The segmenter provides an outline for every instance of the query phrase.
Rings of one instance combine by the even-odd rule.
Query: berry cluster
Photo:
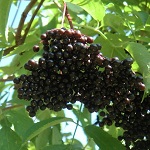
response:
[[[55,111],[58,111],[64,108],[72,109],[72,103],[75,103],[79,96],[83,95],[81,91],[85,91],[84,86],[89,83],[80,83],[83,78],[91,78],[88,82],[93,82],[90,75],[94,77],[93,73],[100,72],[96,68],[96,63],[94,63],[94,59],[99,52],[102,47],[98,44],[90,44],[93,42],[93,38],[83,35],[80,31],[72,30],[68,30],[61,28],[63,29],[55,29],[49,30],[44,34],[41,35],[41,39],[43,44],[43,50],[44,48],[43,56],[37,62],[33,60],[29,60],[24,66],[27,70],[31,71],[31,75],[24,75],[24,74],[19,77],[14,79],[14,84],[20,84],[20,88],[18,90],[18,98],[27,100],[31,101],[31,105],[26,108],[29,113],[31,117],[35,116],[38,109],[43,110],[47,108],[51,109]],[[35,52],[39,52],[39,47],[34,45],[33,50]]]
[[[125,134],[128,136],[123,135],[120,139],[125,139],[127,148],[132,142],[138,143],[142,142],[134,140],[138,138],[136,133],[133,140],[130,135],[130,127],[134,126],[133,122],[138,126],[142,126],[135,122],[136,118],[140,118],[142,120],[144,114],[144,119],[148,114],[144,111],[147,104],[143,103],[140,103],[142,93],[145,89],[142,76],[137,76],[131,69],[131,67],[133,60],[129,58],[121,61],[116,57],[110,59],[103,56],[100,52],[101,48],[101,44],[93,44],[93,39],[81,33],[80,31],[71,29],[69,31],[63,28],[59,29],[52,29],[41,35],[41,40],[43,44],[43,52],[42,56],[38,61],[30,60],[24,65],[25,69],[30,71],[31,75],[26,75],[24,74],[19,77],[14,79],[14,83],[19,85],[18,94],[18,98],[30,101],[30,106],[25,107],[31,117],[35,116],[38,109],[44,110],[47,108],[55,111],[59,111],[64,108],[72,109],[72,104],[78,101],[82,102],[89,112],[98,112],[100,109],[100,115],[104,118],[99,122],[99,126],[110,125],[114,122],[116,126],[121,127],[126,130]],[[32,48],[34,52],[38,52],[40,47],[36,45]],[[150,137],[146,137],[147,140]],[[132,132],[136,132],[136,130]]]
[[[71,102],[72,104],[78,100],[85,104],[85,106],[90,112],[99,111],[99,109],[109,109],[115,107],[119,110],[125,111],[129,111],[133,108],[132,103],[139,91],[144,91],[144,85],[142,82],[142,77],[137,76],[132,72],[131,68],[132,60],[128,59],[121,61],[117,58],[109,59],[105,57],[100,53],[101,45],[99,44],[93,44],[93,39],[85,35],[81,34],[81,32],[77,30],[68,30],[61,28],[63,29],[55,29],[49,30],[44,34],[41,35],[41,39],[43,44],[43,50],[44,48],[43,56],[37,62],[33,60],[29,60],[24,66],[27,70],[31,71],[31,75],[22,75],[18,78],[14,78],[14,83],[22,85],[18,90],[18,98],[23,99],[30,100],[32,105],[27,107],[30,116],[34,116],[39,108],[43,111],[46,107],[56,111],[62,110],[61,109],[66,107],[70,109],[72,108]],[[33,49],[35,52],[39,51],[39,47],[34,45]],[[100,71],[103,67],[104,71]]]

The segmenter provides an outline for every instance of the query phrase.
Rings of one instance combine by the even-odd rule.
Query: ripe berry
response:
[[[72,110],[73,108],[74,107],[70,104],[68,104],[67,107],[68,110]]]
[[[38,45],[34,45],[33,47],[33,51],[36,52],[40,51],[39,50],[39,46]]]
[[[17,78],[17,77],[13,79],[13,81],[15,84],[19,84],[20,82],[20,78]]]
[[[29,112],[29,116],[32,117],[34,117],[36,114],[34,111],[33,112]]]
[[[46,34],[43,34],[40,36],[41,40],[46,40],[47,36]]]

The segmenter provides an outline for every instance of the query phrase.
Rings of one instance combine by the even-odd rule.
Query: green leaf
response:
[[[73,150],[83,150],[83,146],[81,142],[82,141],[80,141],[76,139],[75,140],[74,138],[73,143],[71,146]],[[69,140],[70,142],[69,143],[73,142],[71,141],[73,140]]]
[[[124,34],[124,31],[122,29],[123,24],[123,20],[120,16],[115,14],[109,14],[111,13],[107,14],[106,14],[103,19],[102,24],[102,26],[107,26],[111,27],[118,32],[122,34]]]
[[[83,11],[83,9],[77,5],[73,4],[69,2],[67,2],[67,8],[75,13],[79,13]]]
[[[22,67],[23,69],[24,64],[30,59],[34,56],[36,55],[32,50],[28,50],[28,46],[23,53],[14,55],[14,56],[9,66],[3,67],[0,68],[0,72],[4,72],[6,74],[10,75],[18,72],[18,70],[19,72]],[[19,50],[21,50],[20,48]],[[10,55],[9,57],[11,57]]]
[[[121,143],[121,142],[114,138],[106,132],[104,131],[100,128],[95,126],[90,125],[85,127],[85,131],[87,134],[89,136],[94,139],[95,143],[99,146],[101,150],[125,150],[125,148]]]
[[[141,21],[143,25],[145,25],[149,16],[149,14],[147,12],[143,11],[139,11],[135,13]]]
[[[15,33],[14,35],[15,31],[14,33],[13,29],[9,29],[8,34],[8,43],[12,44],[11,45],[15,44]]]
[[[100,21],[102,20],[105,14],[105,9],[103,3],[102,4],[101,0],[94,1],[88,0],[79,0],[81,1],[77,0],[65,0],[66,2],[70,2],[79,6],[82,8],[92,16],[95,20]]]
[[[48,128],[46,129],[39,134],[36,138],[35,142],[36,144],[35,143],[36,147],[36,150],[40,150],[44,147],[46,146],[49,141],[49,137],[51,133],[51,128]]]
[[[5,41],[6,41],[6,37],[5,36],[7,35],[6,30],[7,32],[6,27],[8,19],[9,12],[12,0],[6,0],[8,1],[0,0],[0,34],[5,37]]]
[[[55,125],[52,130],[52,145],[62,144],[62,136],[57,127]]]
[[[144,36],[140,37],[141,35],[137,36],[136,35],[136,40],[149,43],[150,39],[150,38],[146,37],[142,37]]]
[[[32,49],[33,46],[37,43],[38,43],[37,40],[33,40],[35,41],[32,41],[25,43],[24,44],[17,47],[5,57],[8,57],[14,55],[14,54],[18,54],[23,53],[27,51],[29,51],[33,52]]]
[[[144,78],[144,82],[146,86],[146,90],[150,89],[150,54],[147,50],[146,47],[139,43],[130,42],[125,48],[131,55],[134,58],[138,65],[141,73],[142,73]]]
[[[110,58],[115,57],[119,57],[117,58],[123,59],[127,58],[127,56],[125,52],[123,47],[122,46],[123,44],[127,42],[128,41],[124,41],[123,43],[124,37],[123,39],[119,38],[118,39],[120,39],[123,41],[121,43],[121,40],[119,44],[119,40],[118,41],[116,38],[118,37],[116,36],[110,36],[110,34],[108,34],[109,39],[108,37],[108,39],[112,41],[109,41],[113,44],[116,43],[116,48],[114,44],[113,47],[110,43],[103,38],[101,36],[96,39],[95,42],[96,43],[100,43],[102,45],[102,49],[101,52],[102,52],[104,56],[106,56]],[[116,41],[115,43],[114,41],[116,39]]]
[[[123,135],[123,129],[119,127],[116,127],[114,123],[110,126],[106,126],[104,127],[104,131],[105,131],[113,137],[116,138],[120,135]]]
[[[69,149],[69,145],[49,145],[51,146],[47,146],[42,149],[43,150],[65,150]]]
[[[41,121],[37,123],[36,123],[27,130],[23,137],[23,142],[22,146],[23,145],[28,141],[32,139],[32,138],[36,136],[44,130],[50,127],[51,126],[53,126],[62,122],[72,121],[72,120],[71,118],[55,117],[56,118],[52,118],[45,120]]]
[[[11,67],[6,67],[8,66],[4,67],[0,67],[0,73],[4,73],[5,74],[10,75],[16,71],[16,67],[15,66]]]
[[[92,36],[97,34],[97,32],[91,29],[82,27],[83,28],[80,28],[81,33],[86,34],[84,35]],[[91,26],[97,26],[95,24],[91,24]]]
[[[1,142],[0,143],[0,149],[3,150],[19,150],[21,146],[21,140],[17,134],[11,129],[7,126],[5,124],[5,127],[4,125],[0,131]]]
[[[29,127],[33,125],[33,123],[32,119],[27,116],[29,114],[25,113],[25,109],[24,111],[22,107],[21,109],[13,111],[14,110],[7,112],[8,118],[8,119],[14,126],[14,128],[18,135],[22,138],[23,136],[26,132]]]

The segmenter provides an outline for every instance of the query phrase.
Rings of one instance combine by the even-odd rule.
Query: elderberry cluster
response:
[[[112,112],[113,107],[117,111],[131,111],[133,107],[132,103],[139,91],[144,91],[144,86],[142,77],[137,76],[133,73],[131,69],[132,59],[127,59],[120,61],[117,57],[110,59],[105,57],[100,53],[101,45],[99,44],[93,44],[93,39],[81,33],[80,31],[71,29],[69,30],[63,29],[55,29],[49,30],[45,33],[41,35],[41,39],[43,44],[43,55],[37,62],[33,60],[29,60],[24,66],[27,70],[31,71],[31,75],[24,75],[24,74],[19,77],[14,79],[14,83],[20,84],[20,88],[18,90],[18,98],[28,100],[30,101],[30,105],[26,108],[29,113],[31,117],[35,116],[38,109],[44,110],[44,109],[48,108],[55,111],[58,111],[64,108],[72,109],[72,103],[75,103],[77,101],[81,101],[90,112],[96,112],[100,110],[105,108]],[[106,123],[111,125],[113,120],[108,117],[100,124],[104,124]],[[33,49],[34,53],[39,51],[39,46],[34,46]],[[99,71],[103,69],[105,71]]]
[[[125,131],[123,136],[117,137],[121,140],[124,140],[127,148],[132,144],[137,149],[138,145],[143,145],[140,143],[149,142],[149,130],[146,135],[146,130],[149,128],[150,122],[148,121],[149,113],[148,113],[150,101],[146,100],[141,103],[142,96],[145,89],[142,76],[137,75],[130,69],[133,61],[130,57],[124,60],[120,60],[116,57],[110,59],[106,57],[100,52],[101,48],[101,44],[93,44],[93,39],[83,34],[78,30],[69,29],[69,30],[62,28],[60,29],[52,29],[41,35],[41,40],[43,44],[43,50],[42,57],[36,61],[32,59],[27,62],[23,67],[31,72],[29,75],[22,74],[21,76],[14,79],[14,83],[18,85],[18,98],[30,101],[30,105],[26,107],[30,117],[32,117],[36,115],[37,110],[44,110],[47,108],[51,110],[58,111],[64,108],[71,110],[72,108],[72,104],[79,100],[88,109],[90,113],[100,111],[99,115],[103,118],[99,123],[99,126],[110,125],[114,122],[116,127],[122,127]],[[40,47],[36,45],[32,47],[34,52],[38,52]],[[143,123],[144,121],[144,128],[142,128]]]
[[[74,103],[78,100],[78,96],[82,96],[82,91],[84,87],[83,82],[81,84],[82,79],[88,76],[89,82],[93,82],[90,76],[94,76],[93,74],[97,72],[98,75],[98,69],[96,69],[96,64],[94,64],[94,59],[101,49],[101,45],[97,44],[90,44],[93,42],[93,38],[83,35],[80,31],[72,30],[68,30],[61,28],[63,29],[55,29],[49,30],[44,34],[41,35],[41,39],[43,44],[43,51],[44,49],[43,55],[37,62],[33,60],[29,60],[24,66],[27,70],[31,71],[31,75],[24,75],[24,74],[19,77],[14,79],[14,83],[20,85],[20,88],[18,90],[18,98],[28,100],[30,101],[30,105],[26,108],[29,113],[31,117],[35,116],[38,109],[44,110],[44,109],[48,108],[55,111],[58,111],[64,108],[72,109],[72,103]],[[35,52],[39,52],[39,47],[34,45],[33,50]],[[82,86],[82,88],[79,87]]]

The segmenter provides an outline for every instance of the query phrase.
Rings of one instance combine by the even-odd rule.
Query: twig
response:
[[[31,0],[29,4],[27,6],[22,14],[18,27],[16,35],[15,39],[16,37],[15,41],[16,39],[16,44],[17,46],[22,44],[22,38],[21,34],[24,24],[25,20],[27,16],[27,15],[37,1],[38,0]]]
[[[64,27],[64,23],[66,11],[66,3],[64,3],[64,6],[62,19],[62,27]]]
[[[15,45],[8,48],[4,50],[4,52],[3,56],[5,56],[10,53],[10,52],[14,50],[14,48],[22,44],[23,44],[30,29],[32,23],[37,13],[44,1],[45,0],[41,0],[41,1],[38,5],[29,22],[25,30],[25,32],[23,36],[21,34],[22,28],[23,30],[24,23],[28,13],[32,8],[33,6],[37,1],[38,0],[32,0],[28,5],[22,14],[22,16],[20,20],[20,23],[19,23],[15,39],[16,40],[16,44]]]
[[[4,50],[3,56],[5,56],[10,53],[10,52],[14,50],[14,48],[18,46],[18,45],[15,44],[15,45],[8,48]]]
[[[14,77],[15,76],[9,76],[5,79],[0,79],[0,82],[13,81]]]
[[[25,32],[23,36],[22,37],[22,42],[24,42],[29,31],[32,23],[37,13],[42,5],[44,1],[45,0],[41,0],[41,1],[34,12],[25,30]]]

